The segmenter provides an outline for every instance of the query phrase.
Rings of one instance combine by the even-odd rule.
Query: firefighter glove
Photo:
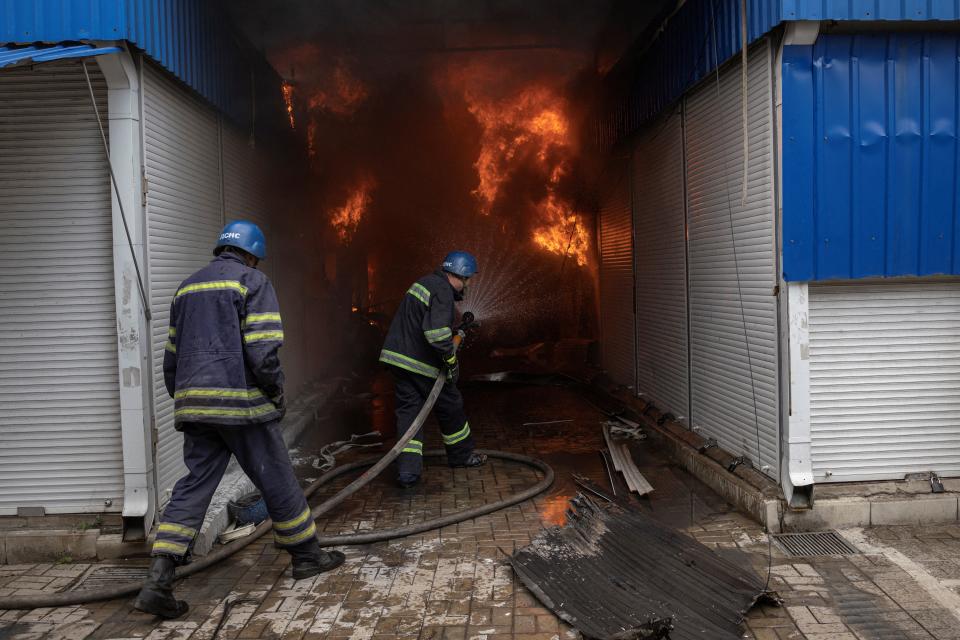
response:
[[[286,406],[284,394],[282,392],[270,399],[276,407],[280,415],[279,419],[283,419],[286,413]]]
[[[459,363],[456,355],[452,355],[446,360],[447,368],[447,381],[455,384],[458,382],[459,376]]]

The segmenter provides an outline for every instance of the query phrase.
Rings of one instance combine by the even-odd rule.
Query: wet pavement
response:
[[[146,638],[150,640],[211,639],[227,604],[239,598],[249,600],[232,607],[217,638],[282,638],[286,640],[333,638],[415,638],[556,640],[579,637],[519,584],[503,555],[529,543],[543,528],[564,523],[568,499],[578,491],[570,473],[585,475],[604,488],[610,487],[602,456],[601,413],[572,389],[555,386],[485,385],[466,387],[467,410],[480,447],[534,455],[551,464],[558,481],[546,494],[502,511],[428,533],[376,544],[344,548],[348,562],[336,571],[296,583],[290,579],[289,558],[264,537],[214,569],[179,583],[178,594],[193,606],[185,619],[164,622],[132,610],[131,599],[46,610],[0,612],[0,638]],[[843,532],[867,553],[847,557],[787,558],[756,525],[643,441],[631,444],[638,468],[656,489],[634,505],[724,554],[733,554],[766,577],[772,550],[771,586],[786,599],[783,608],[759,607],[750,613],[745,636],[765,640],[787,639],[960,638],[960,526],[923,530],[907,527]],[[389,471],[318,523],[324,533],[367,531],[402,525],[503,498],[536,482],[540,474],[519,464],[497,460],[483,468],[450,470],[439,460],[429,460],[422,484],[412,491],[396,488]],[[380,378],[372,386],[344,380],[349,395],[330,406],[321,428],[305,437],[293,452],[304,484],[319,475],[312,462],[322,444],[390,422],[389,384]],[[0,595],[19,595],[72,588],[101,566],[86,564],[0,566]],[[322,489],[312,500],[314,505],[350,481],[345,477]],[[426,448],[439,448],[439,429],[429,422]],[[379,453],[377,449],[340,456],[338,463]]]

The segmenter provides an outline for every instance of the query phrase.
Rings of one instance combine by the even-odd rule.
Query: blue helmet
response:
[[[442,265],[442,270],[464,278],[470,278],[478,273],[478,267],[476,258],[470,253],[463,251],[455,251],[448,254],[444,259]]]
[[[227,224],[220,235],[216,247],[232,246],[244,250],[259,259],[264,259],[266,255],[266,239],[263,233],[257,225],[245,220],[237,220]]]

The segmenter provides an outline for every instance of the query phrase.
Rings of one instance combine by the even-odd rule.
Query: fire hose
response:
[[[545,475],[540,481],[525,490],[498,501],[481,505],[421,522],[386,530],[318,537],[321,546],[357,545],[384,541],[433,530],[494,512],[530,499],[548,489],[553,483],[554,473],[551,467],[541,460],[515,453],[487,450],[477,450],[489,457],[523,464],[538,470]],[[379,460],[367,459],[339,466],[324,474],[303,491],[307,498],[329,482],[356,470],[369,467],[364,473],[334,495],[311,510],[312,517],[316,519],[341,504],[370,482],[388,466],[419,431],[433,407],[447,378],[446,372],[441,372],[420,411],[411,425],[390,450]],[[9,610],[62,607],[127,597],[138,593],[142,585],[139,581],[106,588],[25,596],[0,597],[0,610]],[[252,543],[271,530],[272,520],[266,519],[248,536],[228,544],[197,561],[178,569],[176,577],[180,579],[196,574],[231,556]],[[457,348],[464,337],[464,332],[473,322],[473,314],[466,313],[454,341]],[[441,450],[429,450],[424,452],[425,457],[440,457],[446,454]]]

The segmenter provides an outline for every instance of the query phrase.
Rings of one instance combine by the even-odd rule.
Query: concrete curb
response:
[[[779,509],[782,495],[775,483],[759,471],[747,466],[738,466],[732,473],[727,467],[735,459],[733,455],[717,447],[713,447],[702,453],[698,451],[707,441],[659,410],[656,406],[643,400],[604,391],[609,397],[626,406],[623,417],[642,424],[649,439],[671,456],[678,464],[748,516],[764,526],[770,532],[780,531]]]
[[[771,478],[750,467],[737,467],[733,473],[726,469],[735,456],[714,446],[702,454],[698,451],[706,440],[659,410],[655,405],[622,393],[599,389],[608,397],[625,407],[624,417],[642,424],[649,438],[668,453],[686,470],[772,533],[816,531],[870,526],[960,523],[960,478],[943,478],[945,493],[932,494],[929,481],[925,478],[896,481],[816,485],[812,509],[797,510],[789,508],[779,487]]]

